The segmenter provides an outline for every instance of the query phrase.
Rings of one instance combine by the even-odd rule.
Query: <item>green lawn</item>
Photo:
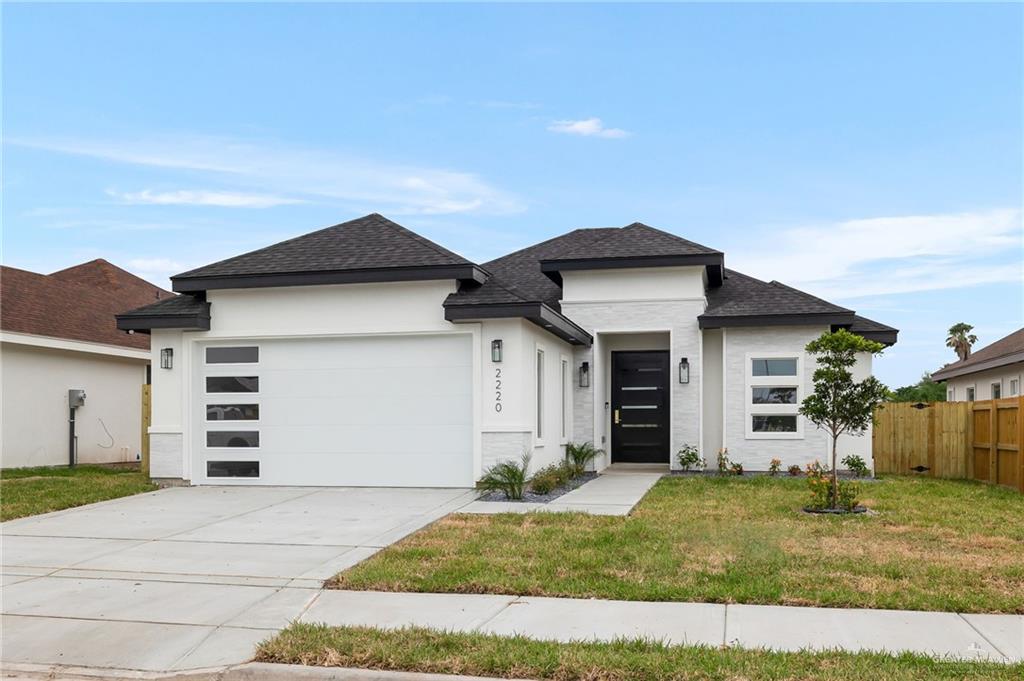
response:
[[[329,587],[370,590],[514,594],[635,600],[752,603],[977,612],[1024,613],[1024,494],[969,482],[894,477],[863,485],[863,501],[878,514],[841,517],[813,516],[799,512],[807,497],[804,479],[674,477],[662,479],[627,518],[552,513],[449,516],[332,579]]]
[[[119,469],[95,466],[78,466],[74,468],[62,467],[43,467],[0,470],[0,520],[4,521],[73,507],[154,490],[156,486],[146,477],[135,470]]]
[[[257,661],[516,678],[547,679],[562,681],[661,681],[669,679],[739,681],[788,680],[815,681],[863,681],[871,678],[892,681],[963,679],[1019,681],[1024,673],[1024,666],[971,662],[944,662],[909,654],[894,656],[860,653],[778,653],[702,647],[671,647],[649,642],[583,643],[563,644],[476,634],[459,634],[417,629],[386,631],[363,628],[294,624],[258,648]]]

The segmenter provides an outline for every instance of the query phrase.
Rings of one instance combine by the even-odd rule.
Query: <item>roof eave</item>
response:
[[[522,302],[520,303],[501,303],[444,305],[445,319],[450,322],[461,323],[479,321],[483,319],[510,318],[524,318],[565,341],[571,344],[589,347],[594,340],[591,335],[566,317],[542,302]]]
[[[951,366],[936,371],[931,374],[932,379],[936,381],[943,381],[954,378],[1004,366],[1021,362],[1024,362],[1024,351],[1021,351],[964,366]]]
[[[724,254],[718,252],[701,254],[614,257],[598,258],[546,259],[540,261],[541,271],[561,286],[561,271],[663,267],[696,266],[705,265],[707,272],[709,285],[716,287],[722,285],[724,270]]]
[[[483,284],[487,279],[487,273],[481,267],[471,264],[437,265],[347,270],[336,270],[216,276],[172,276],[172,287],[175,292],[188,293],[220,289],[236,289],[362,283],[381,283],[452,279],[460,281],[471,281]]]
[[[125,331],[138,331],[147,333],[153,329],[173,329],[206,331],[210,329],[211,318],[209,313],[191,313],[187,314],[160,314],[138,315],[116,315],[117,329]]]

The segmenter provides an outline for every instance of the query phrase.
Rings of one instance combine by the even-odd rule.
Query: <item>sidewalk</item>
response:
[[[416,626],[454,631],[526,636],[537,639],[565,642],[576,640],[609,641],[619,638],[657,640],[672,644],[765,648],[781,651],[840,649],[849,651],[910,652],[966,660],[985,660],[1016,663],[1024,660],[1024,616],[907,611],[693,603],[639,602],[483,595],[332,591],[323,591],[299,619],[303,622],[393,628]]]
[[[596,515],[626,516],[654,484],[668,471],[668,467],[618,467],[612,466],[578,488],[548,503],[488,501],[475,501],[459,509],[458,513],[485,514],[512,513],[525,513],[533,511],[562,512],[584,512]]]

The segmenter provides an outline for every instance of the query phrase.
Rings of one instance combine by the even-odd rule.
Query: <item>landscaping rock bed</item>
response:
[[[808,507],[804,507],[803,510],[805,513],[812,514],[840,515],[853,514],[864,514],[868,512],[868,508],[864,506],[855,506],[852,510],[832,508],[827,508],[819,509]]]
[[[569,481],[565,485],[557,487],[547,494],[537,494],[528,489],[524,491],[522,499],[508,499],[503,492],[497,491],[488,492],[479,497],[479,501],[523,503],[548,503],[596,478],[598,473],[586,472]]]

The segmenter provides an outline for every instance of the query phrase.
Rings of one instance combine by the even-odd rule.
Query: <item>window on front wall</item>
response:
[[[756,377],[775,376],[780,376],[795,377],[797,373],[797,358],[755,358],[751,360],[752,364],[752,375]]]
[[[975,401],[975,387],[967,387],[965,390],[966,396],[966,400],[970,402]]]
[[[537,439],[543,438],[543,397],[544,375],[544,352],[541,350],[537,350],[536,363],[536,435]]]
[[[1018,396],[1019,392],[1019,379],[1011,379],[1009,383],[1009,396]]]
[[[748,439],[798,438],[803,435],[798,412],[801,397],[800,368],[800,358],[796,356],[763,357],[749,356],[746,371],[746,435]]]
[[[561,435],[562,439],[567,437],[568,423],[568,397],[569,391],[568,386],[569,374],[568,361],[564,359],[561,362]]]
[[[948,387],[947,390],[947,398],[946,396],[947,401],[954,401],[955,399],[955,391],[953,387]]]
[[[991,399],[1001,399],[1001,382],[996,382],[991,384]]]

